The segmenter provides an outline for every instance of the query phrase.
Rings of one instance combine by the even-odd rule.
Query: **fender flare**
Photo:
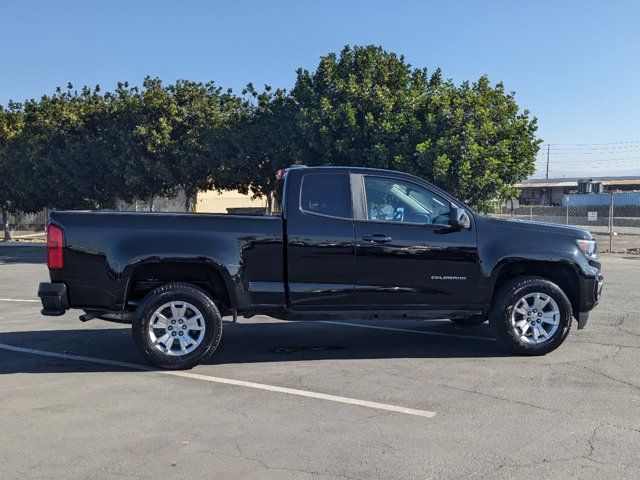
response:
[[[121,277],[123,278],[125,286],[122,301],[122,307],[125,308],[127,300],[131,292],[132,285],[132,281],[135,271],[144,266],[153,264],[172,263],[186,263],[202,265],[212,269],[218,273],[222,279],[229,298],[230,308],[237,308],[241,300],[241,283],[240,279],[239,268],[234,273],[230,272],[228,267],[215,259],[207,257],[177,256],[149,256],[136,259],[128,263],[122,271]]]

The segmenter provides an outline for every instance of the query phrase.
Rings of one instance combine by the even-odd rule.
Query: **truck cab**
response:
[[[424,311],[437,310],[440,317],[444,311],[482,311],[481,298],[471,287],[477,281],[479,270],[477,233],[470,210],[443,192],[408,175],[386,171],[327,167],[293,169],[286,175],[285,192],[301,192],[285,195],[283,215],[286,232],[288,301],[289,309],[296,311],[312,310],[319,307],[341,310],[375,311],[416,310]]]

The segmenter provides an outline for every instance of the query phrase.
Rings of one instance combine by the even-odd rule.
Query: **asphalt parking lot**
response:
[[[522,358],[509,355],[493,340],[489,325],[461,328],[446,321],[349,322],[345,324],[277,321],[262,316],[225,324],[221,348],[213,358],[183,375],[151,371],[136,351],[127,326],[95,320],[82,324],[74,311],[58,318],[40,316],[35,294],[38,282],[48,278],[42,248],[0,247],[0,479],[37,478],[78,479],[137,478],[277,479],[576,478],[640,478],[640,256],[603,256],[606,290],[585,331],[573,331],[563,346],[546,357]]]

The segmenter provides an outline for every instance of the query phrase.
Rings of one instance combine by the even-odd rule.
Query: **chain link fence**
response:
[[[541,205],[537,204],[519,205],[517,201],[503,205],[496,205],[489,215],[498,218],[526,220],[576,226],[590,231],[596,238],[600,251],[605,252],[640,253],[640,192],[614,192],[601,194],[566,194],[561,198],[562,205]],[[46,221],[46,211],[33,214],[10,215],[8,219],[9,228],[14,239],[35,240],[42,240]],[[173,199],[158,199],[154,209],[158,211],[184,211],[184,197]],[[146,205],[119,205],[119,210],[147,210]]]
[[[42,211],[34,213],[25,213],[7,214],[7,227],[10,233],[11,240],[29,242],[42,242],[45,238],[45,231],[48,215],[48,209],[43,209]],[[185,198],[184,194],[180,194],[174,198],[157,197],[154,201],[153,210],[157,212],[185,212]],[[120,201],[117,203],[116,210],[121,211],[149,211],[149,205],[142,201],[137,201],[133,203],[127,203]],[[3,241],[4,237],[3,231],[5,227],[3,224],[0,233],[0,241]]]
[[[508,201],[506,205],[498,206],[490,216],[501,218],[536,221],[580,227],[590,231],[596,239],[601,252],[640,253],[640,192],[613,192],[601,194],[568,194],[563,196],[562,205],[518,205],[516,200],[512,206]]]

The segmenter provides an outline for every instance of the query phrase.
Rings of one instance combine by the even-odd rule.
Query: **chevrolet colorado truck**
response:
[[[278,172],[277,212],[260,216],[86,211],[50,212],[46,254],[51,282],[39,286],[44,315],[63,315],[69,308],[85,310],[80,320],[95,318],[131,320],[134,343],[149,362],[166,369],[189,368],[213,355],[223,334],[221,316],[265,314],[279,319],[374,318],[449,319],[463,326],[490,321],[500,342],[516,354],[543,355],[557,348],[567,337],[573,318],[582,329],[601,294],[603,283],[596,243],[588,231],[567,226],[487,218],[444,191],[419,178],[400,172],[352,167],[292,167]]]

